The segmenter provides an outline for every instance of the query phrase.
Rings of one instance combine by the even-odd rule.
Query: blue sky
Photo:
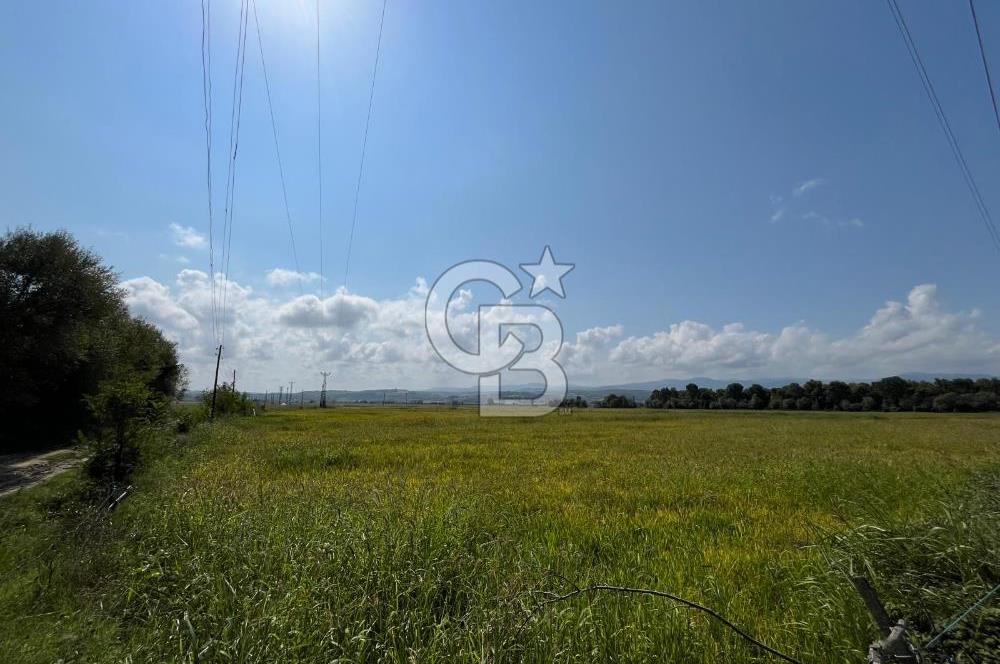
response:
[[[1000,256],[990,245],[887,9],[881,2],[476,3],[389,1],[347,294],[336,302],[358,307],[360,320],[323,319],[304,333],[349,386],[374,386],[390,380],[417,388],[451,379],[392,345],[385,310],[409,308],[413,285],[464,259],[489,258],[517,267],[551,246],[556,259],[577,264],[565,280],[567,299],[554,304],[570,340],[593,329],[612,331],[588,366],[568,367],[571,382],[617,382],[671,375],[869,377],[867,371],[998,371],[1000,312],[996,295]],[[197,304],[197,270],[208,272],[208,252],[196,235],[177,234],[171,227],[207,234],[199,2],[128,3],[12,4],[0,26],[0,80],[7,102],[0,107],[0,218],[5,226],[68,229],[119,269],[137,312],[159,322],[178,341],[200,387],[213,341]],[[313,380],[314,360],[283,347],[281,307],[294,307],[298,291],[266,277],[274,268],[293,269],[253,24],[248,44],[230,278],[242,289],[230,363],[246,371],[256,389],[291,378]],[[341,287],[381,2],[322,0],[325,294]],[[314,3],[258,1],[301,271],[319,272]],[[906,2],[901,6],[987,203],[999,213],[1000,137],[992,112],[968,9],[963,3]],[[220,210],[239,1],[213,0],[212,9],[216,205]],[[1000,72],[1000,5],[978,3],[989,59]],[[806,330],[827,340],[802,356],[775,350],[784,329]],[[901,302],[910,328],[865,332],[889,301]],[[819,361],[837,342],[844,348],[870,343],[871,360]],[[718,351],[733,323],[741,326],[736,351]],[[920,319],[928,295],[936,319]],[[684,322],[708,327],[685,337]]]

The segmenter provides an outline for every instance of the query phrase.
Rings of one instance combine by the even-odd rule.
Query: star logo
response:
[[[530,294],[531,299],[548,289],[561,298],[566,298],[561,280],[567,273],[574,269],[574,264],[560,264],[555,262],[549,246],[545,247],[538,263],[530,263],[520,264],[520,268],[534,277]]]

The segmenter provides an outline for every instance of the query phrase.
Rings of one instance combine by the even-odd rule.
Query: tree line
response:
[[[917,381],[891,376],[871,383],[809,380],[802,384],[794,382],[781,387],[766,388],[756,383],[747,387],[740,383],[732,383],[721,389],[704,388],[692,383],[681,389],[666,387],[654,390],[645,401],[645,407],[667,409],[723,409],[833,411],[868,412],[873,411],[962,412],[983,412],[1000,410],[1000,378],[964,378]]]
[[[164,418],[185,382],[185,369],[179,362],[176,346],[153,325],[129,315],[116,273],[95,254],[82,247],[66,232],[43,233],[21,227],[0,237],[0,411],[5,419],[0,429],[0,452],[53,447],[83,441],[91,446],[90,468],[95,475],[119,478],[137,461],[141,443]]]

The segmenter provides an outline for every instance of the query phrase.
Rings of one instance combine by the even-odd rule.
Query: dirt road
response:
[[[23,453],[0,455],[0,498],[24,488],[32,486],[72,468],[81,463],[85,459],[77,449],[65,448],[42,453]]]

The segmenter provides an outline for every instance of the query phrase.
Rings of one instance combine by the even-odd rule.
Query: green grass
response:
[[[709,605],[766,642],[809,662],[863,661],[867,644],[876,634],[844,571],[868,568],[891,606],[905,612],[906,599],[892,585],[900,564],[888,543],[909,542],[898,555],[957,576],[954,593],[939,586],[934,611],[950,612],[983,585],[976,565],[998,570],[996,526],[964,519],[963,506],[1000,464],[1000,418],[990,415],[593,411],[534,419],[481,419],[470,409],[342,408],[290,411],[200,428],[136,478],[137,490],[108,521],[60,537],[90,515],[85,501],[73,497],[73,477],[63,477],[1,503],[0,578],[0,650],[8,661],[400,661],[773,661],[702,615],[654,598],[592,596],[536,609],[543,592],[566,592],[573,584],[604,583],[660,588]],[[910,536],[890,537],[923,524],[948,533],[939,550]]]

